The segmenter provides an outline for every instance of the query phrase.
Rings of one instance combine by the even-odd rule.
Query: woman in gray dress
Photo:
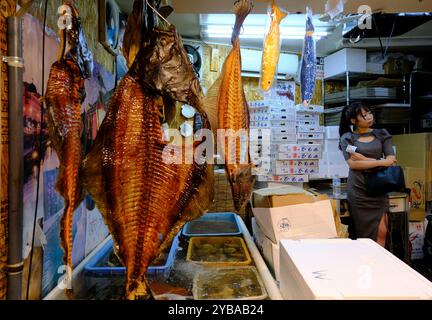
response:
[[[386,129],[373,129],[374,117],[369,108],[360,102],[356,102],[344,108],[342,113],[339,131],[340,135],[340,148],[350,168],[349,173],[347,187],[347,194],[349,209],[353,222],[355,234],[357,238],[371,238],[383,246],[385,246],[387,235],[387,214],[389,210],[389,201],[387,195],[370,196],[366,191],[366,185],[365,172],[376,167],[388,167],[394,165],[396,162],[391,136]]]

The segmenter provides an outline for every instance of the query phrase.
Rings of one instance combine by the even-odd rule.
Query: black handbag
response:
[[[381,168],[375,171],[365,173],[366,177],[366,191],[369,196],[381,196],[388,193],[393,192],[406,192],[405,181],[403,170],[400,166],[390,166],[392,167]]]

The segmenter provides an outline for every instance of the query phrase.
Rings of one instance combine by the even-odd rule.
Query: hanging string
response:
[[[44,108],[44,103],[42,98],[40,107],[41,107],[40,127],[39,142],[39,146],[38,150],[39,154],[38,167],[37,178],[36,199],[34,215],[32,237],[29,267],[27,282],[26,293],[26,300],[29,300],[29,294],[31,279],[32,265],[34,250],[34,246],[36,227],[38,210],[40,185],[41,165],[43,153],[43,130]],[[45,90],[45,84],[44,86],[45,78],[45,37],[46,33],[45,31],[46,27],[47,13],[47,8],[48,0],[45,0],[44,17],[43,21],[43,25],[42,52],[42,97]]]

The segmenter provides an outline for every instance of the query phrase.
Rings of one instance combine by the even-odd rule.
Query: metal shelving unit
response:
[[[363,101],[375,111],[378,125],[390,125],[403,126],[403,133],[409,133],[411,129],[412,84],[413,77],[412,74],[379,74],[350,72],[347,72],[323,79],[323,89],[325,88],[325,83],[331,81],[344,82],[345,88],[345,93],[339,92],[336,99],[326,100],[325,90],[323,90],[323,102],[325,109],[324,116],[326,125],[337,125],[340,118],[340,114],[344,106],[354,101]],[[372,88],[360,90],[352,85],[361,81],[372,80],[380,78],[402,79],[402,85],[398,87],[388,87],[388,92],[392,92],[392,95],[372,96],[367,95],[369,91],[385,91],[386,87]],[[353,89],[366,93],[362,96],[360,95],[356,96],[352,94]]]

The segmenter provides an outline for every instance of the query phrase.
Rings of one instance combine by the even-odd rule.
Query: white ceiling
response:
[[[200,35],[201,28],[200,17],[200,13],[217,12],[224,12],[229,13],[233,0],[202,0],[198,1],[192,0],[173,0],[174,12],[167,18],[171,23],[175,25],[179,33],[185,38],[194,39],[211,43],[230,44],[230,39],[202,39]],[[379,39],[366,39],[355,45],[348,44],[342,41],[342,25],[329,24],[319,21],[320,14],[314,15],[314,23],[315,27],[326,27],[332,30],[328,36],[323,38],[317,42],[317,52],[319,56],[325,56],[339,49],[343,46],[362,47],[372,50],[380,50]],[[425,49],[432,50],[432,21],[423,25],[402,36],[392,39],[391,44],[394,50],[414,49],[423,50]],[[282,39],[281,44],[281,50],[285,52],[301,52],[304,40]],[[305,18],[305,14],[299,14],[291,13],[288,17],[283,20],[282,25],[301,25]],[[245,48],[262,48],[263,39],[241,39],[241,45]],[[133,0],[116,0],[123,12],[130,13],[132,6]],[[254,14],[261,13],[263,16],[266,7],[265,0],[254,0],[255,6]],[[297,0],[288,0],[292,4],[290,8],[301,2],[303,7],[306,2],[310,3],[317,1]],[[234,21],[234,15],[221,14],[221,19],[230,19]],[[393,8],[397,8],[398,1],[392,0]],[[370,0],[367,2],[371,5],[378,3],[377,1]],[[386,0],[378,1],[384,5],[390,3]],[[428,0],[421,3],[428,3],[432,6],[432,0]],[[401,3],[413,2],[417,2],[418,0],[407,1],[405,0]],[[320,5],[324,4],[324,0],[319,0]],[[283,3],[288,1],[279,0],[278,3]],[[353,0],[349,0],[348,3],[357,2]],[[184,11],[194,11],[191,13],[184,13]],[[248,19],[254,18],[251,14]],[[387,39],[384,39],[384,43],[387,43]],[[197,11],[201,8],[202,12]]]

